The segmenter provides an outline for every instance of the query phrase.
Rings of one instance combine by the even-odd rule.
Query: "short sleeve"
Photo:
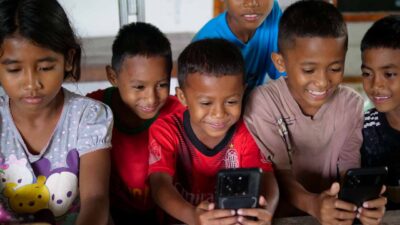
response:
[[[95,101],[91,101],[87,105],[82,114],[81,120],[79,124],[78,131],[78,136],[77,145],[80,156],[81,155],[95,150],[107,148],[111,147],[111,141],[113,122],[113,117],[111,109],[107,106],[99,102]]]
[[[169,116],[165,118],[167,120],[162,119],[157,120],[149,129],[149,175],[153,173],[159,172],[163,172],[169,174],[170,176],[174,176],[175,172],[177,146],[176,141],[176,136],[179,134],[173,125],[173,121],[168,120],[170,118]]]

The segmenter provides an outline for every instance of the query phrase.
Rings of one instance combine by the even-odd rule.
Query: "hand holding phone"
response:
[[[262,173],[262,170],[258,168],[239,168],[237,169],[225,169],[220,171],[217,175],[217,179],[216,196],[215,194],[217,208],[224,209],[254,208],[258,207],[258,203]]]
[[[379,198],[380,192],[385,181],[388,171],[387,167],[375,167],[373,168],[362,168],[350,169],[347,171],[342,183],[339,194],[339,199],[355,204],[357,207],[361,207],[364,202],[367,201]]]

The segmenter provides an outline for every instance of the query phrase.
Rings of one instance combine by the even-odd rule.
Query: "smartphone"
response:
[[[360,168],[350,169],[347,171],[343,180],[339,194],[339,199],[355,204],[358,208],[362,206],[363,202],[374,199],[378,198],[383,185],[387,176],[388,172],[388,167],[374,167],[372,168]]]
[[[222,209],[254,208],[258,207],[258,201],[260,192],[262,176],[262,169],[258,168],[239,168],[235,169],[224,169],[219,171],[217,175],[217,184],[215,197],[216,201],[216,207]]]

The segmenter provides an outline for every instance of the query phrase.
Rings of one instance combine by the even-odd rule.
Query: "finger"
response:
[[[254,217],[262,221],[271,221],[272,219],[272,214],[268,211],[266,209],[258,208],[253,208],[251,209],[239,209],[237,212],[238,215],[244,217],[242,216],[247,216]]]
[[[241,225],[270,225],[271,223],[271,221],[263,221],[252,219],[248,217],[247,218],[242,216],[239,216],[238,219],[238,223],[239,221]]]
[[[214,208],[214,204],[207,201],[203,201],[196,207],[199,209],[206,210],[208,211],[213,209]]]
[[[364,207],[362,208],[381,208],[386,206],[387,202],[387,198],[385,197],[378,197],[380,198],[364,202],[362,206]]]
[[[336,210],[333,212],[333,216],[335,219],[344,220],[353,220],[355,219],[357,214],[356,212],[352,212],[340,210]]]
[[[202,224],[213,225],[230,224],[238,224],[238,217],[236,216],[228,216],[230,217],[214,218],[213,218],[209,220]]]
[[[359,218],[360,222],[364,225],[376,225],[380,224],[381,220],[381,218],[377,219],[378,218],[371,218],[360,215],[358,218]]]
[[[334,184],[333,182],[329,190],[325,191],[326,194],[330,196],[337,196],[338,192],[339,194],[340,186],[338,182],[334,182]]]
[[[358,211],[359,217],[364,217],[373,219],[378,220],[382,219],[385,213],[385,209],[384,207],[382,208],[374,209],[370,209],[360,208]]]
[[[383,185],[381,190],[380,195],[384,194],[386,190],[386,186],[384,185]]]
[[[339,199],[335,199],[334,204],[334,206],[337,210],[338,209],[349,212],[355,212],[357,210],[357,206],[351,203],[347,202],[344,201]]]
[[[267,202],[264,196],[260,195],[259,200],[259,204],[261,207],[265,207],[267,204]]]

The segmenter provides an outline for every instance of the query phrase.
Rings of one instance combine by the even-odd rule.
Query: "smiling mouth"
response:
[[[226,123],[209,123],[210,126],[214,129],[219,129],[217,130],[224,129],[226,127]]]
[[[157,108],[156,106],[151,106],[153,107],[139,107],[141,111],[148,113],[154,112]]]
[[[260,16],[257,14],[246,14],[242,16],[244,17],[246,21],[250,21],[250,22],[258,20]]]
[[[373,101],[377,103],[380,103],[385,101],[391,98],[390,96],[373,96]]]

